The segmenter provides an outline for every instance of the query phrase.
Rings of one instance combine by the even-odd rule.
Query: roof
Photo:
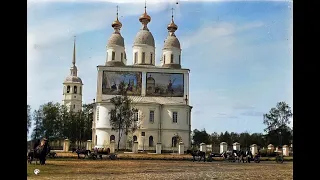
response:
[[[140,30],[139,30],[134,40],[134,45],[141,45],[143,44],[148,45],[154,47],[155,47],[155,43],[154,38],[151,32],[147,30],[142,29]]]
[[[82,81],[81,78],[80,78],[76,76],[70,76],[66,77],[66,78],[64,82],[65,83],[81,83],[82,85]]]
[[[181,47],[180,48],[180,43],[176,36],[172,36],[171,35],[167,36],[167,37],[164,43],[164,49],[170,49],[174,47],[175,47],[180,49]]]
[[[117,45],[122,47],[126,46],[124,44],[124,39],[121,35],[120,33],[113,33],[110,37],[108,41],[107,46],[109,47]]]

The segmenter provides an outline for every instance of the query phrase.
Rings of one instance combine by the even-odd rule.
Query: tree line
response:
[[[49,102],[40,106],[38,110],[36,110],[31,114],[31,109],[29,105],[27,105],[27,134],[31,126],[31,122],[33,121],[34,125],[33,131],[31,135],[32,139],[38,139],[42,137],[48,138],[51,140],[58,140],[67,138],[74,142],[81,142],[92,139],[93,104],[87,104],[83,105],[82,111],[77,112],[69,111],[66,106],[61,105],[58,103]],[[264,131],[266,133],[252,133],[244,132],[242,133],[230,132],[219,133],[215,132],[208,134],[205,129],[201,130],[195,129],[192,134],[193,145],[199,146],[202,143],[217,145],[218,146],[221,142],[225,142],[229,145],[231,145],[235,142],[239,142],[242,147],[248,147],[253,144],[256,144],[261,147],[265,147],[269,144],[272,144],[276,146],[288,145],[292,143],[293,139],[293,130],[288,126],[290,123],[290,119],[293,115],[290,106],[284,102],[280,102],[267,113],[263,115],[263,123],[267,126]],[[121,95],[113,97],[110,102],[115,106],[110,112],[110,124],[113,130],[119,133],[118,144],[117,150],[119,148],[119,143],[123,133],[127,135],[138,129],[141,123],[135,116],[138,111],[134,106],[132,102],[127,96],[125,84],[121,82],[120,91]]]
[[[196,129],[193,130],[192,135],[193,144],[198,146],[202,143],[210,144],[218,146],[222,142],[226,142],[230,147],[233,143],[238,142],[243,147],[248,147],[253,144],[256,144],[261,147],[265,147],[269,144],[273,144],[275,146],[290,145],[293,141],[293,130],[289,127],[290,119],[293,115],[290,107],[287,103],[283,102],[278,102],[276,107],[272,108],[268,113],[264,114],[262,118],[263,122],[266,126],[265,130],[264,128],[265,133],[253,133],[251,134],[247,132],[240,133],[232,132],[225,131],[224,133],[221,132],[220,134],[216,132],[210,133],[212,134],[207,133],[205,129],[200,130]]]
[[[39,139],[45,137],[51,141],[65,139],[67,138],[71,140],[71,142],[76,142],[80,143],[92,139],[92,132],[93,110],[93,104],[84,104],[82,110],[78,112],[69,111],[67,107],[58,103],[49,102],[42,105],[38,109],[31,113],[31,109],[30,105],[27,105],[27,134],[30,132],[31,125],[33,121],[33,130],[31,136],[32,140]]]

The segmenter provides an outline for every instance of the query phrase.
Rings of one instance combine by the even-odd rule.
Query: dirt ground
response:
[[[261,179],[266,180],[270,179],[289,180],[293,179],[293,162],[285,162],[282,164],[278,164],[273,161],[269,161],[257,163],[248,163],[214,162],[203,162],[181,161],[149,160],[85,160],[81,159],[63,160],[55,159],[57,160],[48,160],[45,166],[36,165],[32,164],[27,166],[28,179],[57,179],[61,180],[68,179],[78,179],[82,180],[97,179],[115,179],[120,180],[124,179],[155,180],[173,180],[177,179],[182,180],[207,180],[212,179],[231,180],[257,180]],[[41,172],[37,175],[34,174],[34,169],[39,169]]]

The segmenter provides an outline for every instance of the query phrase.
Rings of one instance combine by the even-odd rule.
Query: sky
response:
[[[192,113],[192,129],[201,129],[205,128],[207,132],[237,132],[262,133],[265,127],[262,114],[266,113],[280,101],[285,101],[293,108],[293,39],[292,34],[293,30],[292,21],[293,6],[292,1],[248,1],[186,0],[147,0],[147,12],[152,18],[148,26],[155,39],[156,47],[156,64],[160,66],[160,60],[163,43],[168,33],[166,28],[171,19],[171,8],[174,8],[174,18],[178,28],[175,34],[180,41],[182,50],[181,61],[182,68],[190,69],[190,105],[193,106]],[[119,18],[122,23],[121,33],[125,41],[128,64],[132,64],[132,47],[135,36],[141,26],[138,18],[144,11],[144,0],[28,0],[27,45],[27,101],[33,110],[38,109],[40,105],[50,101],[62,103],[63,80],[69,75],[73,51],[73,37],[76,36],[76,64],[78,68],[78,75],[83,81],[83,103],[91,103],[96,94],[97,70],[96,65],[104,65],[106,58],[106,47],[107,41],[113,31],[111,24],[116,16],[116,6],[119,6]]]

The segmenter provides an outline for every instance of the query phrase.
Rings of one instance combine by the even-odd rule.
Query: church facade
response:
[[[127,94],[132,101],[134,106],[138,111],[135,115],[135,120],[141,124],[140,128],[133,133],[127,136],[123,133],[120,143],[120,149],[128,149],[128,141],[138,141],[138,150],[156,150],[156,144],[161,144],[161,149],[169,151],[178,146],[177,136],[179,136],[185,147],[189,149],[191,142],[191,112],[192,108],[189,104],[189,74],[190,70],[181,67],[181,50],[180,43],[174,32],[179,28],[174,22],[173,17],[170,23],[167,27],[168,31],[168,35],[164,43],[160,65],[156,65],[155,56],[155,43],[154,38],[147,25],[151,21],[151,17],[148,15],[145,6],[145,12],[140,16],[139,20],[142,25],[134,40],[133,51],[133,64],[127,64],[127,60],[124,39],[120,32],[122,25],[118,18],[118,12],[116,20],[112,24],[114,31],[108,41],[107,46],[107,57],[104,65],[97,66],[97,90],[95,102],[94,118],[92,128],[92,139],[94,147],[108,147],[113,139],[117,147],[118,137],[118,132],[112,130],[109,120],[110,116],[109,113],[113,106],[110,99],[116,95],[120,95],[118,85],[122,82],[126,83]]]

